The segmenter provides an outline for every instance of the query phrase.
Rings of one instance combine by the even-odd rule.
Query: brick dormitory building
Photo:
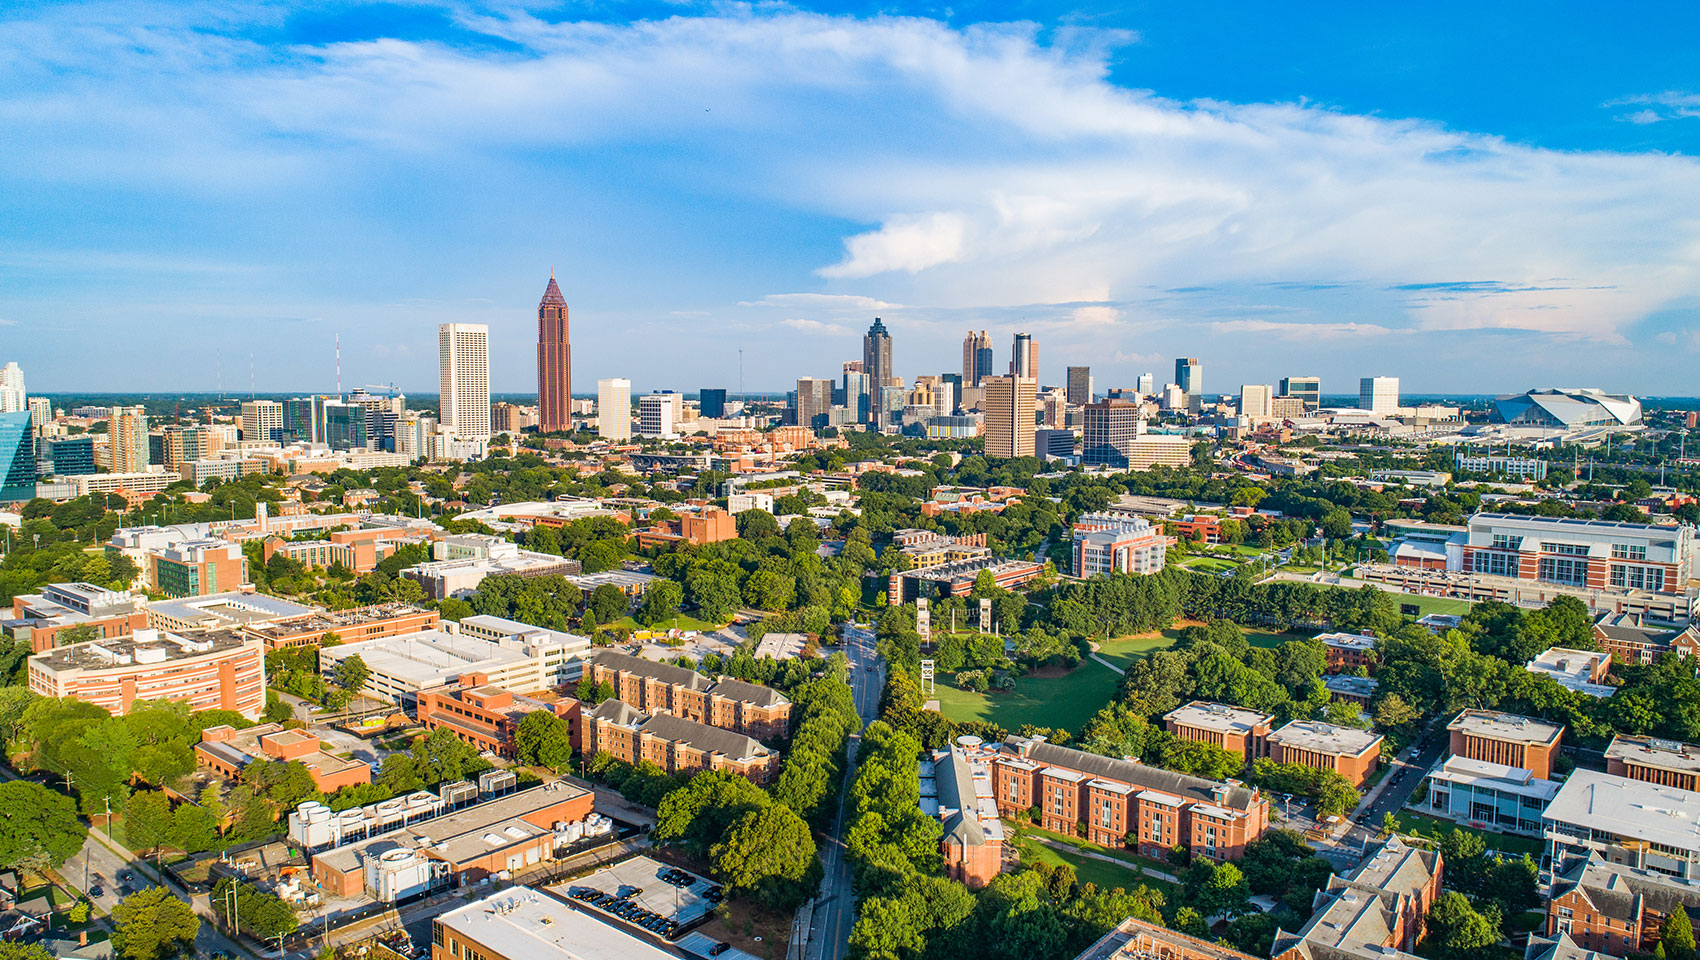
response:
[[[582,715],[580,751],[588,757],[602,752],[630,764],[648,760],[669,773],[715,769],[737,773],[759,784],[768,784],[778,775],[780,754],[747,735],[666,713],[648,714],[619,699],[609,699]]]
[[[591,663],[587,675],[596,683],[609,683],[617,699],[640,711],[653,714],[665,714],[761,739],[784,736],[789,730],[792,702],[775,689],[734,679],[713,680],[693,670],[609,651],[598,651]]]
[[[1545,933],[1549,936],[1567,935],[1581,948],[1617,957],[1655,952],[1664,920],[1680,906],[1688,915],[1692,924],[1700,924],[1700,887],[1655,871],[1611,862],[1596,854],[1555,877],[1547,909]]]

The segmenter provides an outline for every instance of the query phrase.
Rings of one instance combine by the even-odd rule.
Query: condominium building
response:
[[[490,398],[488,328],[485,324],[444,323],[439,326],[440,423],[457,437],[465,439],[487,439],[490,435]]]
[[[31,416],[27,411],[0,412],[0,503],[28,501],[36,496],[37,465],[34,453],[35,441],[30,428]]]
[[[185,636],[145,628],[126,635],[55,648],[32,655],[28,661],[28,683],[32,692],[44,697],[76,699],[95,704],[120,717],[129,711],[132,702],[141,699],[187,702],[191,711],[215,709],[232,710],[251,720],[258,719],[265,705],[264,644],[230,631]]]
[[[265,400],[252,400],[243,403],[241,409],[242,440],[247,441],[281,441],[283,437],[283,404],[277,401]]]
[[[106,466],[112,474],[136,474],[146,472],[150,461],[148,447],[148,425],[145,410],[142,406],[113,407],[108,422],[109,441]]]
[[[61,645],[61,636],[68,631],[85,640],[121,637],[148,626],[145,598],[127,591],[114,591],[89,583],[58,583],[46,585],[39,594],[22,594],[14,597],[11,609],[12,623],[8,625],[8,633],[16,640],[28,640],[34,652],[39,653]]]
[[[1180,739],[1207,743],[1243,757],[1247,762],[1268,755],[1268,737],[1271,731],[1272,716],[1237,706],[1201,701],[1193,701],[1164,715],[1165,728]]]
[[[1605,753],[1608,774],[1689,791],[1700,791],[1700,746],[1664,739],[1617,734]]]
[[[1037,807],[1041,828],[1072,834],[1079,823],[1086,823],[1088,840],[1115,847],[1134,846],[1145,856],[1164,857],[1178,845],[1193,855],[1221,861],[1240,858],[1246,844],[1260,838],[1268,827],[1268,803],[1259,791],[1234,781],[1216,782],[1124,760],[1048,744],[1043,737],[1011,736],[995,747],[989,760],[999,814],[1009,818]]]
[[[763,739],[783,736],[789,730],[792,702],[773,688],[729,678],[713,681],[696,671],[602,649],[589,661],[589,675],[594,682],[610,684],[615,697],[644,712],[668,714]]]
[[[1399,379],[1395,377],[1365,377],[1360,380],[1359,408],[1380,415],[1395,415],[1399,409]]]
[[[249,582],[246,558],[239,544],[216,538],[199,538],[184,541],[147,554],[144,572],[147,582],[170,598],[201,597],[247,586]]]
[[[604,439],[616,441],[628,441],[632,435],[631,394],[631,381],[623,377],[598,380],[597,422],[599,435]]]
[[[1373,732],[1316,721],[1293,721],[1268,735],[1269,755],[1277,763],[1294,764],[1341,773],[1354,787],[1361,787],[1377,767],[1383,738]]]
[[[583,716],[582,753],[588,757],[602,752],[632,765],[648,760],[669,773],[714,769],[736,773],[760,784],[770,783],[779,773],[779,754],[750,736],[666,713],[648,714],[619,699],[608,699]]]
[[[1468,709],[1461,712],[1448,726],[1450,755],[1522,769],[1539,779],[1551,779],[1565,729],[1563,725],[1495,711]]]
[[[1567,872],[1596,853],[1606,859],[1684,879],[1700,879],[1700,821],[1694,814],[1700,807],[1700,793],[1580,768],[1571,772],[1542,815],[1545,849],[1541,864],[1543,881]]]
[[[1034,455],[1036,420],[1036,380],[1030,377],[986,377],[982,382],[986,448],[986,456],[994,458],[1030,457]]]
[[[1123,513],[1093,513],[1082,515],[1073,527],[1072,573],[1077,577],[1087,578],[1104,572],[1151,574],[1159,572],[1164,568],[1169,539],[1145,518]]]

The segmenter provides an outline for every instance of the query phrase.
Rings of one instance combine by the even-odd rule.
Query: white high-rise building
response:
[[[45,426],[53,420],[51,401],[47,397],[29,397],[27,403],[29,412],[31,416],[31,430],[39,435]]]
[[[612,378],[598,380],[597,418],[599,435],[605,439],[617,441],[628,441],[632,435],[631,394],[631,380],[623,378]]]
[[[268,400],[252,400],[243,403],[241,408],[243,439],[250,441],[270,441],[278,439],[283,427],[283,406],[280,402]]]
[[[676,437],[682,409],[682,394],[672,393],[654,393],[640,398],[638,432],[641,436],[667,438]]]
[[[1136,383],[1136,391],[1142,396],[1156,396],[1155,383],[1155,377],[1154,373],[1146,373],[1139,376]]]
[[[440,324],[440,425],[460,438],[487,439],[491,432],[491,413],[488,354],[488,326],[483,324],[448,324]]]
[[[25,384],[23,372],[16,362],[8,362],[0,371],[0,413],[27,412]]]
[[[1268,420],[1272,417],[1271,404],[1274,389],[1269,385],[1247,384],[1241,386],[1240,403],[1240,415],[1252,420]]]
[[[1399,408],[1399,379],[1395,377],[1365,377],[1360,380],[1359,408],[1377,414],[1396,414]]]

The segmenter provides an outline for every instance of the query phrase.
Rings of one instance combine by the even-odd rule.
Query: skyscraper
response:
[[[796,382],[796,425],[816,429],[826,426],[829,422],[832,404],[833,383],[830,379],[818,378],[799,378]]]
[[[1067,402],[1071,405],[1078,406],[1091,403],[1093,399],[1093,389],[1091,373],[1089,366],[1068,366],[1067,371]]]
[[[1175,382],[1188,397],[1194,397],[1202,394],[1202,364],[1197,358],[1178,358],[1175,362]]]
[[[1136,390],[1140,395],[1149,397],[1156,395],[1155,386],[1155,378],[1153,373],[1144,373],[1139,376],[1136,383]]]
[[[283,404],[269,400],[252,400],[243,403],[241,407],[242,425],[242,439],[250,441],[276,441],[281,438],[283,430]]]
[[[724,417],[726,408],[727,392],[724,388],[700,388],[699,393],[699,410],[701,418],[718,419]]]
[[[457,437],[469,439],[486,439],[490,436],[491,412],[488,355],[488,325],[446,323],[440,325],[440,423]]]
[[[983,330],[977,333],[970,331],[963,343],[963,363],[962,386],[977,388],[985,377],[992,375],[993,349],[987,331]]]
[[[31,418],[26,410],[0,412],[0,502],[29,500],[34,497],[36,474],[35,447],[31,432]]]
[[[1273,394],[1271,386],[1262,384],[1246,384],[1241,386],[1240,401],[1240,415],[1255,420],[1268,420],[1271,416],[1271,401]]]
[[[1083,434],[1082,463],[1097,466],[1126,467],[1129,461],[1128,452],[1142,426],[1138,413],[1138,406],[1130,400],[1113,399],[1085,405],[1083,409]]]
[[[1012,353],[1009,370],[1011,376],[1022,377],[1038,380],[1037,367],[1036,345],[1030,334],[1025,333],[1016,333],[1013,338]]]
[[[17,362],[9,362],[0,368],[0,413],[23,412],[27,410],[25,386],[23,373]]]
[[[1395,377],[1365,377],[1360,380],[1359,408],[1378,414],[1395,414],[1400,406],[1399,397],[1399,379]]]
[[[1034,455],[1035,445],[1036,381],[1029,377],[1006,377],[987,377],[983,382],[984,394],[983,400],[986,456],[996,458],[1009,458]]]
[[[605,439],[617,441],[629,440],[632,435],[631,394],[631,381],[623,377],[598,380],[598,399],[597,410],[599,435]]]
[[[539,412],[539,433],[571,430],[571,352],[569,338],[568,307],[551,271],[550,279],[538,308],[538,345],[537,349]]]
[[[891,338],[881,319],[876,317],[863,339],[863,372],[868,376],[870,393],[874,397],[879,397],[883,388],[892,383],[892,367]],[[870,416],[863,422],[884,425],[885,418],[878,402],[870,404]]]
[[[52,421],[53,417],[51,401],[46,397],[28,397],[27,404],[28,411],[31,415],[32,430],[39,433],[44,425]]]
[[[109,450],[110,470],[114,473],[132,473],[146,471],[150,461],[148,442],[149,432],[145,408],[138,406],[128,407],[114,407],[109,418]]]
[[[1306,411],[1314,411],[1320,408],[1320,379],[1316,377],[1287,377],[1280,381],[1280,396],[1303,399]]]
[[[846,370],[842,373],[844,405],[853,416],[856,423],[870,423],[874,404],[874,395],[870,388],[868,375],[860,370]]]

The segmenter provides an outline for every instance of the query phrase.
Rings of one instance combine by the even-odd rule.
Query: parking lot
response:
[[[549,888],[552,893],[659,936],[671,939],[706,916],[723,897],[722,887],[707,879],[647,857],[640,856],[609,866],[587,876]]]

